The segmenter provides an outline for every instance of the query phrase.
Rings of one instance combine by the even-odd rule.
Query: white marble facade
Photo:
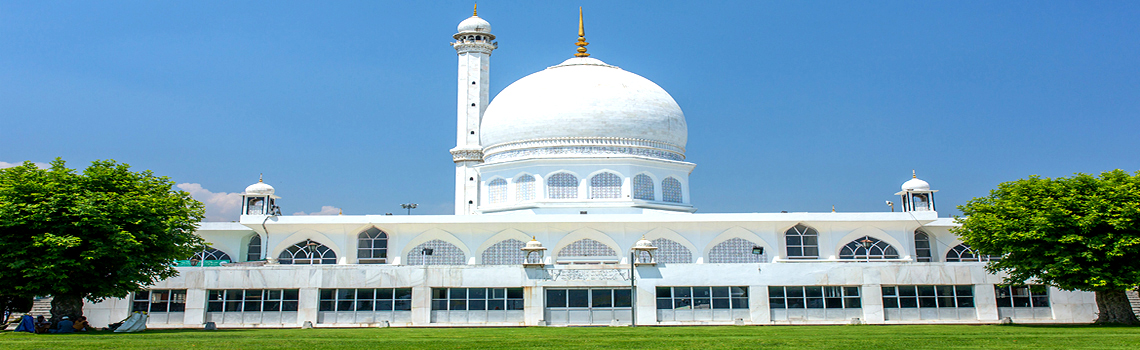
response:
[[[101,326],[126,318],[133,309],[149,311],[151,327],[199,327],[210,321],[222,327],[299,327],[309,321],[318,327],[607,325],[804,324],[995,323],[1006,316],[1019,323],[1090,323],[1096,315],[1093,293],[1062,291],[1041,286],[996,288],[1002,277],[988,274],[973,256],[949,230],[956,224],[938,216],[929,184],[914,177],[902,186],[901,212],[697,214],[688,187],[695,164],[686,161],[687,123],[679,106],[666,91],[649,80],[579,52],[578,56],[519,80],[490,101],[490,55],[499,46],[488,22],[474,15],[460,23],[453,45],[458,55],[456,147],[450,150],[455,164],[455,215],[393,215],[280,216],[274,187],[260,182],[246,189],[239,223],[203,223],[197,232],[214,250],[202,258],[232,261],[217,267],[179,267],[180,276],[157,282],[146,291],[85,306],[91,324]],[[652,247],[655,263],[644,253],[630,263],[631,249]],[[524,264],[522,248],[535,249],[546,248]]]

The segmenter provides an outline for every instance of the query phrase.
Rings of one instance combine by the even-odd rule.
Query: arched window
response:
[[[612,173],[603,172],[592,177],[590,181],[590,199],[608,199],[621,198],[621,194],[622,180],[619,176]]]
[[[192,260],[196,259],[200,261],[213,260],[232,261],[228,254],[217,249],[211,247],[207,247],[202,251],[195,253],[191,259]]]
[[[651,241],[653,245],[658,248],[655,254],[658,262],[663,263],[693,263],[692,253],[687,247],[675,241],[664,238],[658,238]]]
[[[522,265],[525,253],[520,249],[525,246],[525,242],[515,239],[508,239],[499,242],[487,248],[482,254],[482,264],[487,265]]]
[[[740,238],[732,238],[716,245],[709,251],[709,263],[762,263],[767,262],[767,257],[760,245],[751,241]],[[759,251],[754,248],[761,248]]]
[[[651,178],[644,174],[638,174],[633,179],[633,195],[634,199],[645,200],[655,200],[654,188],[654,184]]]
[[[804,258],[811,259],[818,258],[818,233],[814,228],[808,227],[802,224],[797,224],[785,232],[787,258]]]
[[[373,227],[361,232],[358,236],[358,263],[363,264],[382,264],[387,263],[387,255],[388,235],[377,228]]]
[[[568,173],[558,173],[550,176],[547,182],[548,198],[551,199],[573,199],[578,197],[578,180],[576,176]]]
[[[462,250],[450,243],[442,240],[435,239],[423,243],[408,251],[406,265],[462,265],[466,263],[466,257]],[[430,248],[430,255],[424,250]]]
[[[306,239],[308,240],[296,243],[280,253],[278,259],[278,264],[336,264],[336,255],[334,251],[321,243]]]
[[[919,228],[914,233],[914,242],[917,262],[929,262],[933,261],[932,258],[929,235]]]
[[[681,183],[676,178],[670,177],[662,181],[662,185],[663,201],[675,203],[683,203]]]
[[[501,178],[496,178],[488,183],[489,202],[493,204],[506,202],[507,197],[507,181]]]
[[[257,261],[262,259],[261,255],[262,249],[262,241],[260,235],[256,234],[251,237],[249,242],[247,246],[247,261]]]
[[[619,259],[617,253],[610,247],[602,243],[592,239],[582,239],[569,244],[558,251],[558,264],[613,264],[617,263]]]
[[[992,259],[986,255],[981,255],[965,244],[959,244],[946,253],[945,262],[984,262]]]
[[[515,178],[516,196],[516,201],[526,201],[535,199],[535,180],[533,176],[528,174],[524,174]]]
[[[875,238],[868,236],[851,241],[842,248],[840,252],[840,259],[896,259],[899,257],[897,251],[887,243]]]

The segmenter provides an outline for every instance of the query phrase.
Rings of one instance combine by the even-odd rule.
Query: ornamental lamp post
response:
[[[870,262],[870,253],[869,249],[874,243],[875,242],[867,237],[863,237],[865,238],[859,241],[861,245],[864,249],[865,251],[865,255],[867,262]]]

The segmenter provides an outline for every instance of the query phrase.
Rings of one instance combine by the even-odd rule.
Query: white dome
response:
[[[651,241],[647,240],[643,237],[643,238],[635,243],[635,249],[639,249],[637,248],[644,249],[657,249],[653,246]]]
[[[900,188],[904,191],[930,191],[930,185],[925,181],[916,178],[912,178],[904,183]]]
[[[458,25],[457,30],[460,33],[476,32],[481,33],[491,33],[491,28],[490,23],[477,16],[473,16],[469,18],[464,20]]]
[[[249,195],[272,195],[275,193],[275,189],[271,186],[263,182],[259,181],[259,182],[251,185],[246,188],[244,194]]]
[[[483,117],[480,138],[488,162],[497,161],[496,154],[513,151],[517,154],[591,154],[622,153],[683,161],[687,137],[687,125],[681,108],[665,90],[648,79],[593,58],[577,57],[520,79],[503,90],[488,107]],[[535,149],[548,151],[535,153]],[[503,159],[514,157],[503,155]]]

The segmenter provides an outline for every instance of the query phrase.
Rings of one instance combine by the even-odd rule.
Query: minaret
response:
[[[476,6],[473,16],[461,22],[458,26],[458,32],[452,37],[457,40],[451,44],[458,53],[457,145],[451,151],[456,168],[455,197],[455,215],[475,215],[475,209],[478,205],[478,190],[479,176],[474,167],[483,162],[483,148],[480,142],[480,125],[482,116],[489,102],[489,71],[490,55],[497,45],[489,23],[478,17]]]

